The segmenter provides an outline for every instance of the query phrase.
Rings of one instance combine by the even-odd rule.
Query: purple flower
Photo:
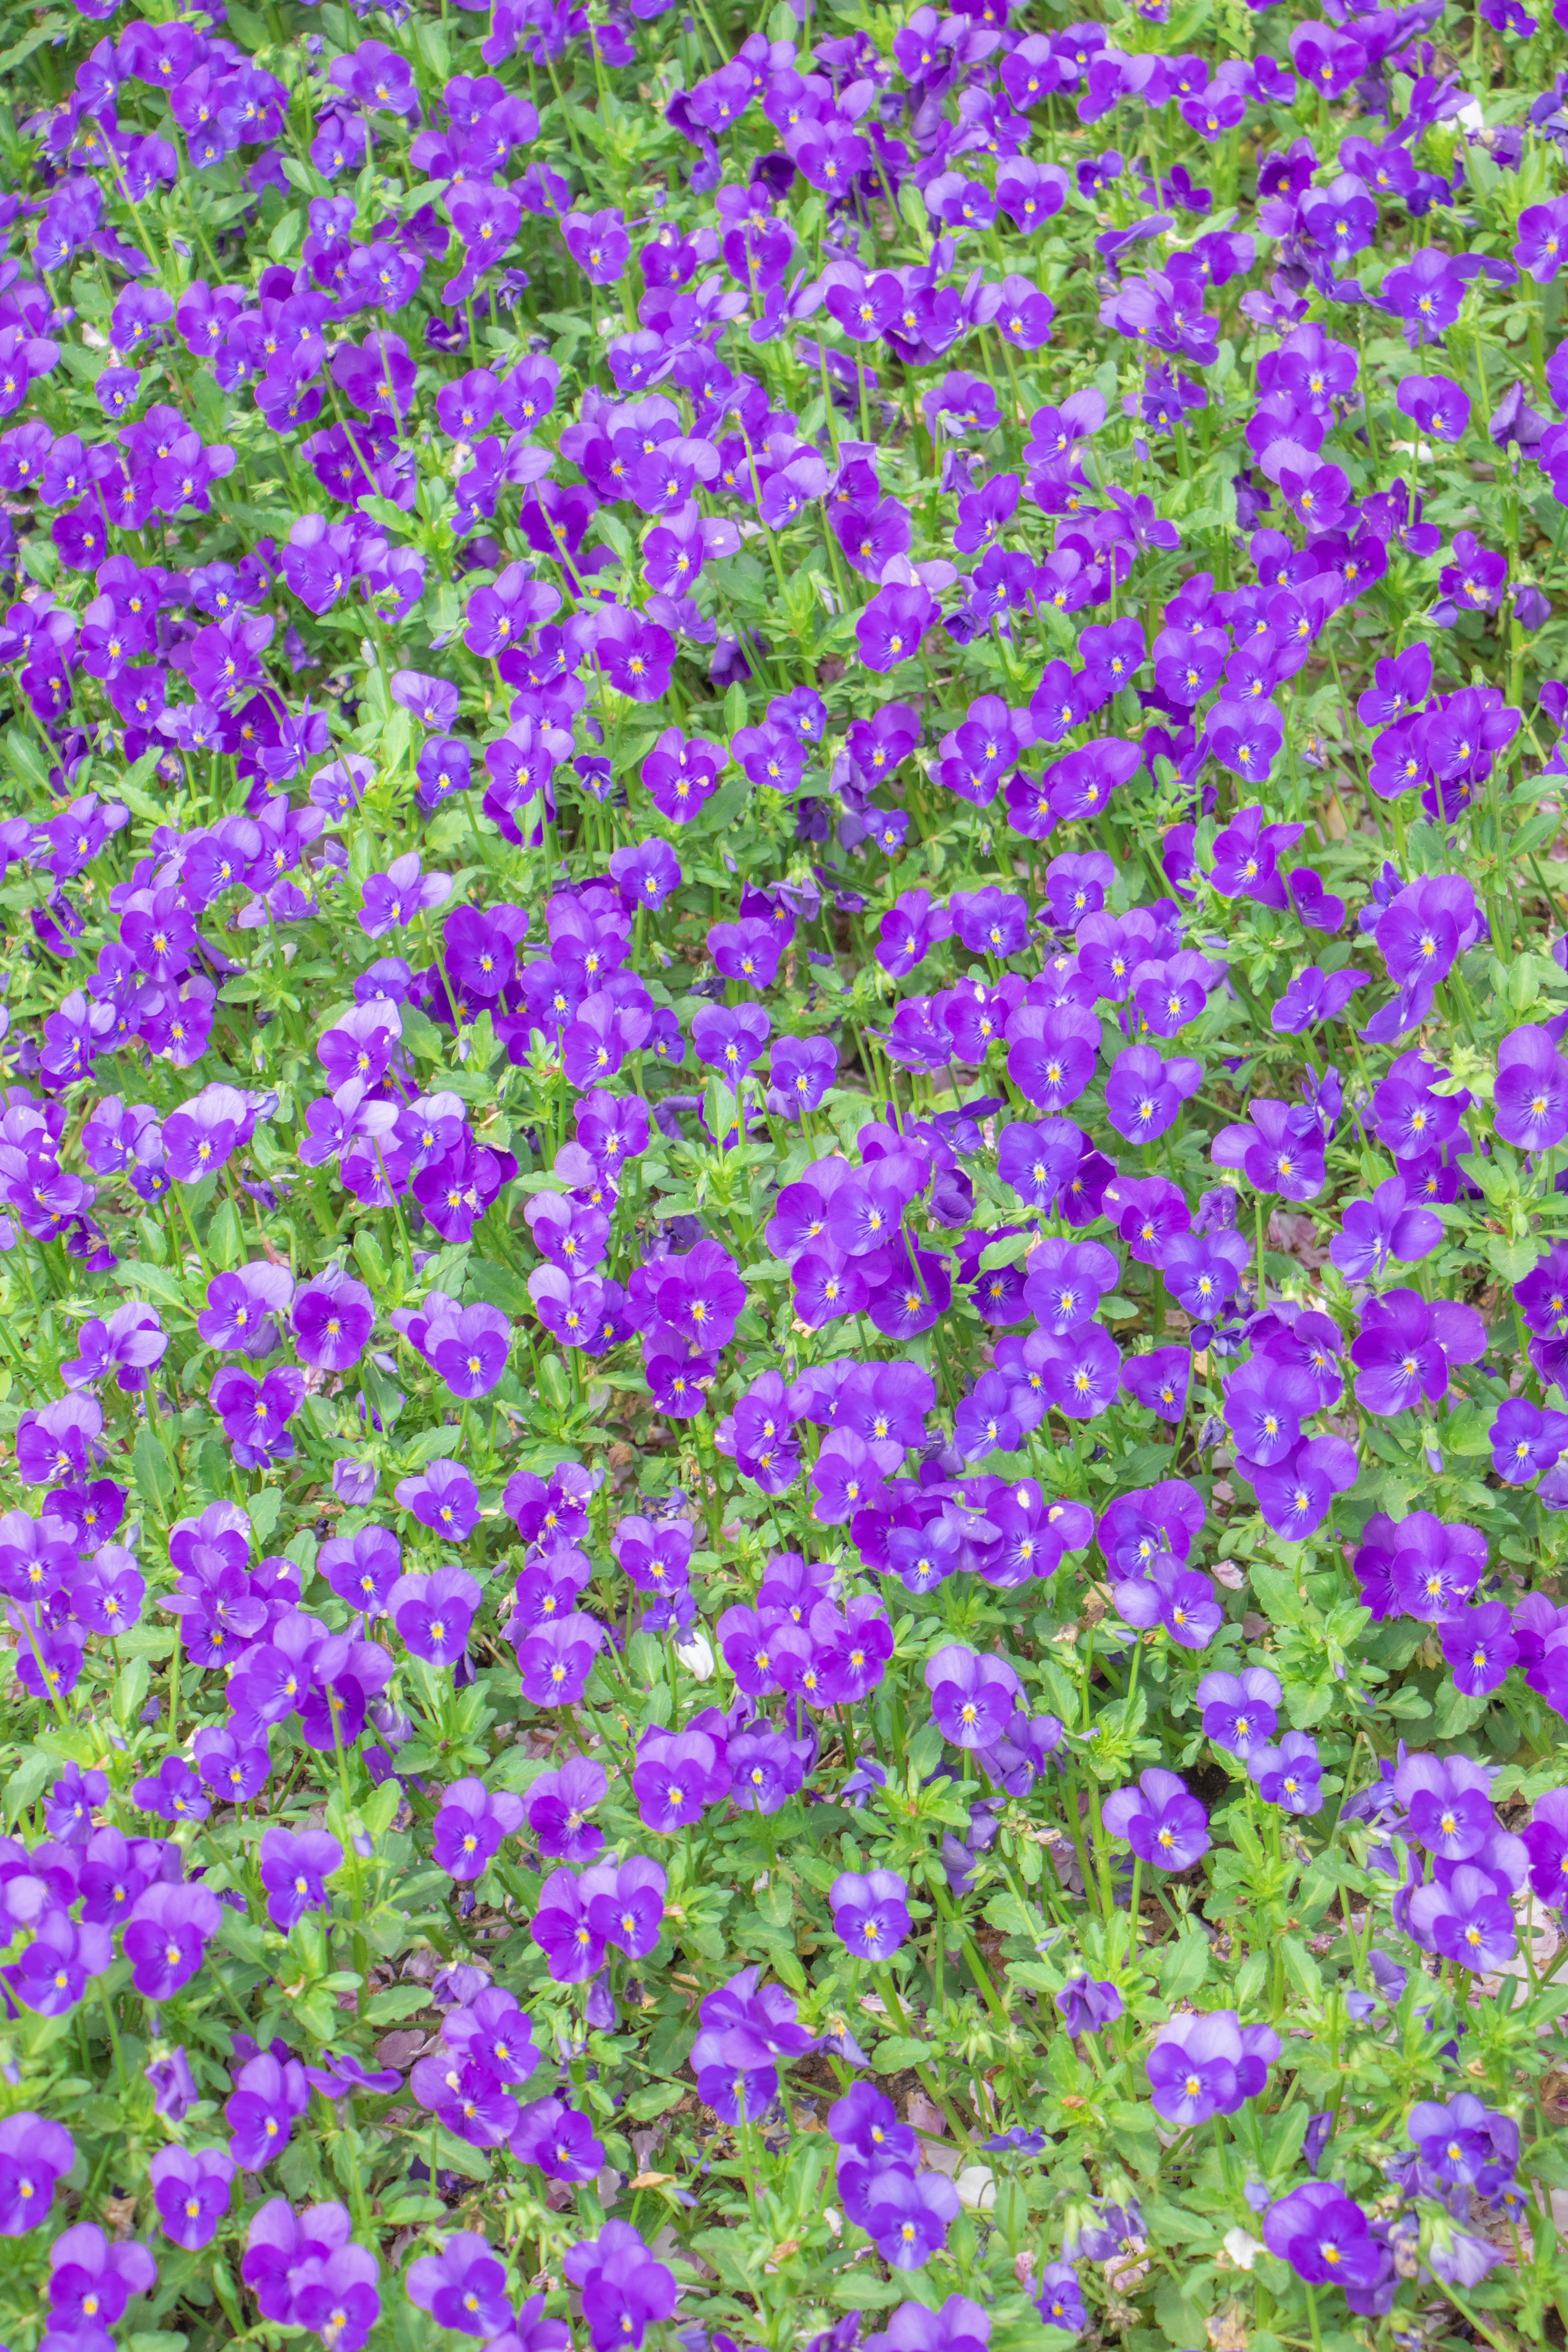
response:
[[[1164,1870],[1184,1871],[1191,1867],[1209,1847],[1208,1817],[1203,1806],[1187,1793],[1184,1782],[1173,1772],[1152,1767],[1142,1774],[1137,1784],[1116,1791],[1104,1802],[1103,1818],[1107,1830],[1114,1836],[1125,1838],[1141,1859]]]
[[[1224,1612],[1215,1599],[1213,1583],[1207,1576],[1186,1568],[1168,1555],[1158,1554],[1142,1576],[1120,1580],[1111,1587],[1115,1606],[1125,1623],[1142,1629],[1161,1625],[1179,1645],[1194,1650],[1206,1647],[1224,1621]]]
[[[265,1831],[259,1845],[259,1869],[262,1885],[268,1891],[268,1915],[274,1926],[287,1934],[307,1910],[331,1907],[325,1882],[342,1867],[344,1854],[337,1841],[323,1832],[306,1832],[297,1835],[279,1827]]]
[[[1163,1059],[1152,1047],[1131,1045],[1119,1054],[1106,1079],[1106,1113],[1117,1132],[1136,1144],[1154,1140],[1173,1125],[1184,1101],[1198,1089],[1204,1075],[1201,1064],[1189,1058]]]
[[[1507,1483],[1521,1485],[1553,1468],[1568,1445],[1568,1415],[1542,1409],[1524,1398],[1508,1399],[1497,1410],[1489,1433],[1493,1467]]]
[[[1247,1770],[1266,1803],[1274,1804],[1293,1816],[1309,1815],[1321,1810],[1322,1800],[1321,1786],[1322,1767],[1315,1740],[1308,1733],[1293,1731],[1286,1733],[1277,1746],[1263,1746],[1252,1750],[1247,1757]]]
[[[243,1467],[260,1467],[292,1457],[295,1444],[286,1426],[304,1403],[305,1376],[293,1366],[279,1366],[259,1381],[234,1367],[225,1367],[215,1375],[208,1389],[209,1400],[220,1416],[237,1464]]]
[[[605,1937],[590,1921],[582,1882],[573,1871],[563,1866],[545,1879],[530,1932],[535,1944],[544,1953],[552,1978],[558,1983],[583,1983],[595,1976],[605,1961]]]
[[[318,2064],[305,2067],[307,2081],[325,2096],[334,2102],[360,2093],[374,2095],[389,2094],[400,2088],[403,2077],[395,2066],[368,2073],[361,2062],[351,2053],[337,2053],[323,2049]]]
[[[404,2279],[408,2297],[418,2308],[429,2314],[434,2325],[484,2338],[501,2338],[515,2316],[507,2294],[505,2267],[482,2235],[464,2231],[447,2238],[439,2254],[422,2257],[410,2264]]]
[[[499,1850],[502,1838],[513,1834],[521,1825],[524,1812],[523,1799],[505,1791],[489,1792],[481,1780],[468,1778],[451,1784],[445,1792],[434,1823],[433,1859],[460,1884],[479,1878]]]
[[[728,1793],[731,1777],[723,1753],[708,1732],[689,1729],[679,1734],[645,1733],[639,1744],[638,1759],[633,1770],[633,1786],[646,1826],[668,1835],[699,1821],[709,1804],[720,1801]]]
[[[1391,1258],[1410,1264],[1430,1254],[1442,1239],[1443,1222],[1428,1209],[1408,1206],[1405,1179],[1397,1175],[1379,1185],[1371,1202],[1352,1201],[1343,1210],[1342,1233],[1330,1244],[1330,1256],[1349,1281],[1369,1281],[1383,1275]]]
[[[1122,1997],[1114,1984],[1092,1979],[1085,1972],[1070,1979],[1054,1997],[1055,2004],[1062,2016],[1069,2036],[1099,2032],[1123,2015]]]
[[[375,2254],[366,2248],[351,2244],[340,2247],[324,2260],[309,2261],[289,2277],[297,2322],[317,2333],[332,2352],[358,2352],[380,2317],[379,2263]]]
[[[143,2071],[145,2078],[153,2086],[155,2114],[178,2124],[201,2096],[184,2048],[178,2045],[165,2057],[153,2059]]]
[[[861,611],[855,626],[862,660],[869,669],[884,674],[918,653],[925,634],[940,617],[940,608],[929,589],[918,583],[909,585],[894,583],[883,586]]]
[[[1455,1869],[1447,1884],[1439,1882],[1417,1887],[1409,1901],[1410,1933],[1428,1949],[1475,1971],[1495,1972],[1513,1958],[1517,1948],[1516,1925],[1511,1902],[1500,1893],[1494,1876],[1484,1868],[1464,1861]]]
[[[193,1977],[200,1968],[207,1944],[217,1930],[222,1916],[217,1898],[205,1886],[157,1882],[137,1895],[123,1932],[122,1951],[133,1963],[132,1982],[137,1991],[154,2002],[167,2000]]]
[[[1204,1735],[1243,1760],[1276,1729],[1282,1689],[1278,1679],[1268,1668],[1251,1667],[1238,1676],[1223,1671],[1207,1674],[1198,1684],[1195,1696],[1203,1710]]]
[[[1506,1605],[1494,1601],[1473,1607],[1440,1624],[1440,1634],[1445,1658],[1452,1669],[1455,1686],[1466,1697],[1482,1697],[1500,1686],[1521,1654]]]
[[[908,1882],[896,1872],[880,1868],[865,1874],[840,1873],[830,1890],[835,1931],[853,1956],[878,1963],[887,1959],[904,1942],[911,1928]]]
[[[605,2152],[587,2117],[573,2110],[558,2098],[547,2097],[521,2107],[510,2143],[510,2152],[520,2162],[536,2165],[549,2179],[572,2182],[593,2180],[605,2165]]]
[[[1309,1373],[1298,1366],[1258,1354],[1230,1377],[1225,1387],[1224,1416],[1245,1463],[1268,1468],[1283,1462],[1292,1454],[1301,1435],[1303,1421],[1318,1407],[1317,1387]]]
[[[348,1370],[359,1361],[374,1325],[374,1306],[367,1286],[342,1274],[321,1276],[297,1290],[292,1302],[291,1318],[298,1352],[303,1363],[333,1371]]]
[[[591,1860],[604,1847],[604,1832],[585,1817],[605,1801],[608,1785],[603,1767],[590,1759],[571,1758],[559,1769],[545,1773],[531,1784],[526,1801],[527,1819],[542,1853],[550,1858],[579,1863]]]
[[[296,2060],[282,2061],[265,2051],[253,2057],[240,2069],[235,2092],[225,2104],[224,2113],[233,2133],[228,2152],[238,2168],[258,2172],[281,2154],[289,2140],[293,2118],[306,2110],[310,2095],[302,2065]]]
[[[213,1083],[184,1104],[163,1123],[163,1145],[165,1165],[176,1181],[194,1184],[224,1166],[251,1122],[245,1097],[232,1087]]]
[[[1249,1123],[1222,1128],[1210,1145],[1210,1157],[1217,1167],[1239,1169],[1259,1192],[1277,1192],[1287,1201],[1304,1202],[1314,1197],[1322,1187],[1325,1172],[1324,1144],[1316,1120],[1310,1110],[1260,1097],[1249,1105]]]
[[[1047,1401],[1070,1418],[1092,1419],[1113,1405],[1120,1388],[1121,1355],[1113,1340],[1100,1324],[1090,1322],[1079,1326],[1058,1339],[1042,1336],[1036,1343],[1041,1351],[1040,1371]]]
[[[481,1601],[479,1581],[461,1568],[444,1567],[428,1575],[407,1574],[397,1579],[387,1593],[385,1607],[410,1654],[438,1665],[454,1664],[465,1655],[474,1615]]]
[[[108,1782],[101,1771],[90,1770],[85,1774],[73,1763],[49,1790],[45,1819],[50,1836],[71,1847],[85,1847],[93,1831],[92,1811],[107,1798]]]
[[[733,1008],[704,1004],[693,1018],[692,1039],[699,1059],[718,1070],[734,1087],[762,1053],[771,1033],[772,1022],[764,1009],[748,1004]]]
[[[1268,2064],[1280,2054],[1280,2039],[1269,2026],[1241,2026],[1234,2011],[1176,2016],[1163,2025],[1145,2063],[1155,2112],[1178,2129],[1190,2129],[1217,2114],[1232,2114],[1266,2087]]]
[[[395,1490],[396,1501],[424,1525],[448,1540],[460,1542],[471,1533],[479,1516],[479,1492],[470,1475],[454,1461],[439,1459],[430,1464],[419,1476],[401,1481]]]
[[[70,2134],[58,2123],[45,2119],[31,2111],[22,2111],[0,2122],[0,2236],[21,2236],[45,2221],[49,2213],[57,2180],[70,2170],[76,2159],[76,2145]]]
[[[1331,1434],[1297,1444],[1282,1460],[1266,1467],[1248,1462],[1244,1474],[1251,1479],[1260,1509],[1268,1526],[1288,1541],[1301,1541],[1316,1530],[1327,1515],[1335,1495],[1348,1491],[1356,1483],[1360,1465],[1354,1448],[1345,1439]]]
[[[583,1874],[579,1892],[587,1898],[588,1922],[593,1933],[636,1959],[652,1954],[660,1937],[668,1876],[660,1864],[645,1856],[635,1856],[617,1867],[596,1865]]]
[[[157,2279],[157,2267],[149,2250],[134,2241],[112,2243],[96,2222],[79,2222],[61,2233],[50,2246],[48,2288],[51,2332],[58,2331],[66,2341],[91,2344],[108,2342],[107,2330],[122,2317],[130,2299],[151,2291]]]
[[[1181,1421],[1185,1413],[1191,1377],[1191,1349],[1174,1345],[1126,1359],[1121,1368],[1121,1386],[1138,1405],[1173,1423]]]
[[[132,1301],[116,1309],[107,1321],[93,1317],[83,1325],[79,1337],[79,1358],[61,1362],[60,1373],[68,1387],[76,1389],[107,1378],[113,1370],[119,1389],[134,1394],[146,1389],[150,1370],[162,1361],[169,1344],[153,1308]]]
[[[1067,1108],[1083,1093],[1093,1075],[1100,1036],[1100,1023],[1084,1006],[1044,1006],[1025,1002],[1010,1015],[1005,1027],[1008,1076],[1028,1101],[1052,1114]]]
[[[595,2352],[612,2352],[622,2345],[630,2352],[638,2352],[648,2328],[668,2320],[675,2313],[678,2290],[673,2273],[651,2255],[636,2229],[625,2221],[606,2221],[596,2240],[580,2241],[565,2255],[563,2266],[567,2279],[581,2290],[583,2309]]]
[[[1420,433],[1446,442],[1458,443],[1463,439],[1469,419],[1471,404],[1468,395],[1452,380],[1442,376],[1411,375],[1399,381],[1396,395],[1398,408],[1414,422]]]
[[[1398,1414],[1426,1399],[1435,1402],[1448,1391],[1450,1366],[1476,1361],[1485,1348],[1485,1328],[1474,1307],[1446,1300],[1429,1304],[1415,1291],[1400,1287],[1369,1301],[1363,1312],[1363,1332],[1352,1343],[1349,1353],[1358,1369],[1353,1392],[1366,1411],[1384,1417]]]
[[[959,2214],[960,2201],[953,2183],[943,2175],[929,2170],[915,2177],[898,2169],[882,2172],[870,2183],[865,2225],[881,2257],[894,2269],[921,2269],[946,2242],[948,2226]]]
[[[1568,1905],[1568,1789],[1552,1790],[1536,1800],[1530,1822],[1521,1832],[1529,1855],[1531,1885],[1536,1894],[1547,1904],[1562,1908]]]
[[[838,1048],[826,1037],[805,1038],[784,1037],[773,1046],[770,1064],[767,1106],[774,1115],[798,1120],[817,1108],[835,1077],[838,1064]]]
[[[1558,1053],[1549,1029],[1528,1025],[1508,1033],[1499,1048],[1499,1067],[1494,1094],[1497,1132],[1503,1140],[1529,1151],[1544,1151],[1568,1136],[1568,1062]]]
[[[1300,1034],[1325,1022],[1338,1018],[1358,989],[1367,984],[1365,975],[1348,968],[1327,976],[1317,965],[1310,965],[1293,978],[1272,1009],[1271,1026],[1279,1034]]]
[[[944,1737],[961,1748],[975,1749],[994,1748],[1005,1731],[1022,1692],[1017,1675],[1006,1661],[991,1654],[978,1654],[958,1643],[939,1648],[927,1661],[924,1678],[931,1696],[932,1717]]]
[[[1310,2181],[1269,2205],[1264,2219],[1264,2237],[1269,2251],[1292,2267],[1299,2278],[1312,2285],[1335,2284],[1358,2289],[1376,2285],[1386,2260],[1384,2248],[1373,2237],[1365,2213],[1336,2183]]]
[[[1079,2334],[1088,2326],[1088,2315],[1075,2266],[1067,2261],[1047,2263],[1038,2274],[1039,2294],[1034,2305],[1045,2325],[1068,2333]]]
[[[236,2166],[226,2152],[213,2147],[194,2153],[177,2145],[157,2150],[149,2166],[160,2221],[166,2238],[186,2251],[198,2251],[210,2243],[232,2202]]]
[[[211,1811],[210,1803],[199,1777],[183,1759],[173,1755],[163,1759],[156,1776],[148,1776],[132,1784],[132,1796],[133,1803],[170,1822],[183,1819],[204,1820]]]
[[[216,1274],[207,1286],[207,1307],[196,1317],[197,1332],[208,1347],[258,1356],[269,1354],[280,1345],[277,1318],[288,1307],[293,1294],[293,1281],[289,1267],[259,1260],[230,1272]]]

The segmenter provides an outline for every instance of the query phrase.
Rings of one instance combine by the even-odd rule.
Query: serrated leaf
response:
[[[427,1986],[410,1983],[397,1983],[376,1992],[366,2005],[365,2015],[369,2022],[375,2025],[392,2024],[411,2017],[430,2006],[430,1991]]]

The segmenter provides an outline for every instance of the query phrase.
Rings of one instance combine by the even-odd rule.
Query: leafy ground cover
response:
[[[6,15],[0,289],[0,1580],[5,1594],[0,2002],[0,2324],[14,2352],[484,2345],[489,2352],[1032,2352],[1072,2342],[1184,2352],[1563,2343],[1568,1985],[1568,852],[1564,819],[1568,10],[1143,0],[1069,24],[1065,0],[935,8],[497,0],[489,7],[93,5]]]

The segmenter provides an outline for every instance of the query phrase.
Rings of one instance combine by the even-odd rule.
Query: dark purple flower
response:
[[[1110,1835],[1125,1838],[1137,1856],[1161,1869],[1181,1871],[1190,1868],[1209,1847],[1208,1817],[1203,1806],[1189,1795],[1179,1775],[1155,1767],[1142,1773],[1138,1784],[1115,1791],[1105,1802],[1102,1818]]]
[[[222,2220],[231,2208],[236,2166],[226,2152],[213,2147],[194,2153],[177,2145],[159,2149],[151,2159],[150,2171],[159,2219],[166,2238],[186,2251],[198,2251],[211,2242]]]
[[[468,1778],[452,1783],[445,1791],[434,1822],[433,1859],[460,1884],[479,1879],[499,1851],[503,1838],[515,1832],[523,1820],[523,1799],[506,1791],[489,1791],[481,1780]]]
[[[344,1854],[337,1841],[323,1832],[306,1832],[296,1834],[277,1827],[265,1831],[258,1848],[261,1883],[268,1892],[268,1915],[274,1926],[287,1934],[307,1910],[331,1907],[325,1882],[342,1867]]]
[[[1098,2033],[1123,2015],[1123,2000],[1116,1985],[1093,1979],[1085,1972],[1071,1979],[1054,1997],[1055,2004],[1062,2016],[1068,2034]]]
[[[910,1932],[911,1921],[908,1907],[909,1887],[904,1878],[891,1870],[877,1870],[864,1875],[843,1872],[833,1883],[829,1896],[834,1916],[834,1930],[853,1956],[879,1964],[899,1948]]]
[[[225,2104],[224,2112],[233,2134],[228,2151],[237,2168],[258,2172],[276,2158],[289,2144],[293,2119],[309,2105],[310,2090],[301,2063],[292,2058],[282,2062],[267,2051],[252,2058],[240,2069],[235,2092]]]

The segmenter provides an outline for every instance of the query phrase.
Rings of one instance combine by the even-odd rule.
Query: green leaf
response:
[[[654,2083],[630,2094],[626,2102],[626,2113],[636,2121],[648,2121],[668,2113],[678,2103],[682,2094],[682,2085],[676,2084],[661,2084]]]
[[[221,1948],[253,1966],[268,1967],[269,1958],[266,1931],[260,1922],[246,1912],[239,1912],[225,1905],[216,1939]]]
[[[1432,1736],[1439,1739],[1455,1739],[1471,1731],[1486,1713],[1490,1703],[1489,1694],[1471,1697],[1461,1693],[1450,1680],[1444,1684],[1436,1694],[1433,1710]]]
[[[434,2133],[436,2169],[453,2171],[482,2184],[488,2183],[489,2179],[489,2158],[488,2150],[473,2147],[443,2126]],[[432,2135],[421,2133],[422,2145],[428,2147]]]
[[[1209,1940],[1201,1929],[1187,1929],[1167,1948],[1160,1971],[1160,1989],[1163,1999],[1173,2001],[1192,1996],[1203,1983],[1208,1971],[1211,1951]]]
[[[165,1521],[171,1515],[176,1493],[175,1474],[163,1447],[153,1431],[144,1426],[137,1434],[132,1455],[132,1468],[137,1489],[145,1508]]]
[[[262,1487],[247,1498],[246,1506],[254,1533],[258,1541],[265,1543],[276,1529],[281,1512],[283,1498],[282,1490],[277,1487]]]
[[[441,2200],[427,2193],[411,2193],[397,2196],[381,2207],[382,2219],[386,2224],[397,2226],[416,2226],[441,2220],[445,2216],[447,2209]]]
[[[510,1318],[523,1318],[532,1313],[532,1305],[525,1276],[490,1261],[470,1258],[468,1263],[467,1290],[476,1300],[498,1307]]]
[[[26,1753],[20,1765],[9,1775],[5,1786],[5,1819],[8,1827],[16,1822],[22,1813],[32,1805],[58,1769],[57,1760],[42,1749],[33,1748]]]
[[[430,2006],[430,1991],[427,1986],[410,1983],[397,1983],[376,1992],[366,2005],[365,2015],[370,2022],[376,2025],[391,2024],[409,2018]]]
[[[873,2064],[879,2074],[889,2074],[922,2063],[932,2055],[931,2044],[911,2035],[894,2034],[879,2042],[873,2055]]]
[[[111,1711],[115,1721],[122,1731],[128,1731],[139,1716],[147,1696],[150,1681],[150,1662],[144,1655],[132,1660],[121,1671],[114,1684],[111,1698]]]
[[[1442,1451],[1468,1456],[1483,1454],[1489,1450],[1489,1429],[1496,1409],[1469,1403],[1451,1412],[1438,1423],[1436,1436]]]
[[[17,41],[0,53],[0,74],[10,74],[24,61],[47,42],[52,43],[59,35],[72,28],[75,20],[63,14],[51,13],[37,23]]]
[[[882,2278],[867,2265],[862,2264],[837,2275],[833,2281],[829,2292],[835,2303],[855,2309],[888,2308],[904,2300],[906,2289],[904,2284]]]
[[[1379,1711],[1400,1720],[1416,1721],[1430,1716],[1433,1710],[1430,1701],[1416,1688],[1403,1687],[1380,1700]]]
[[[148,1303],[154,1301],[177,1308],[188,1316],[190,1312],[184,1285],[174,1272],[138,1259],[123,1259],[112,1270],[112,1278],[117,1287],[132,1295],[145,1294]]]

